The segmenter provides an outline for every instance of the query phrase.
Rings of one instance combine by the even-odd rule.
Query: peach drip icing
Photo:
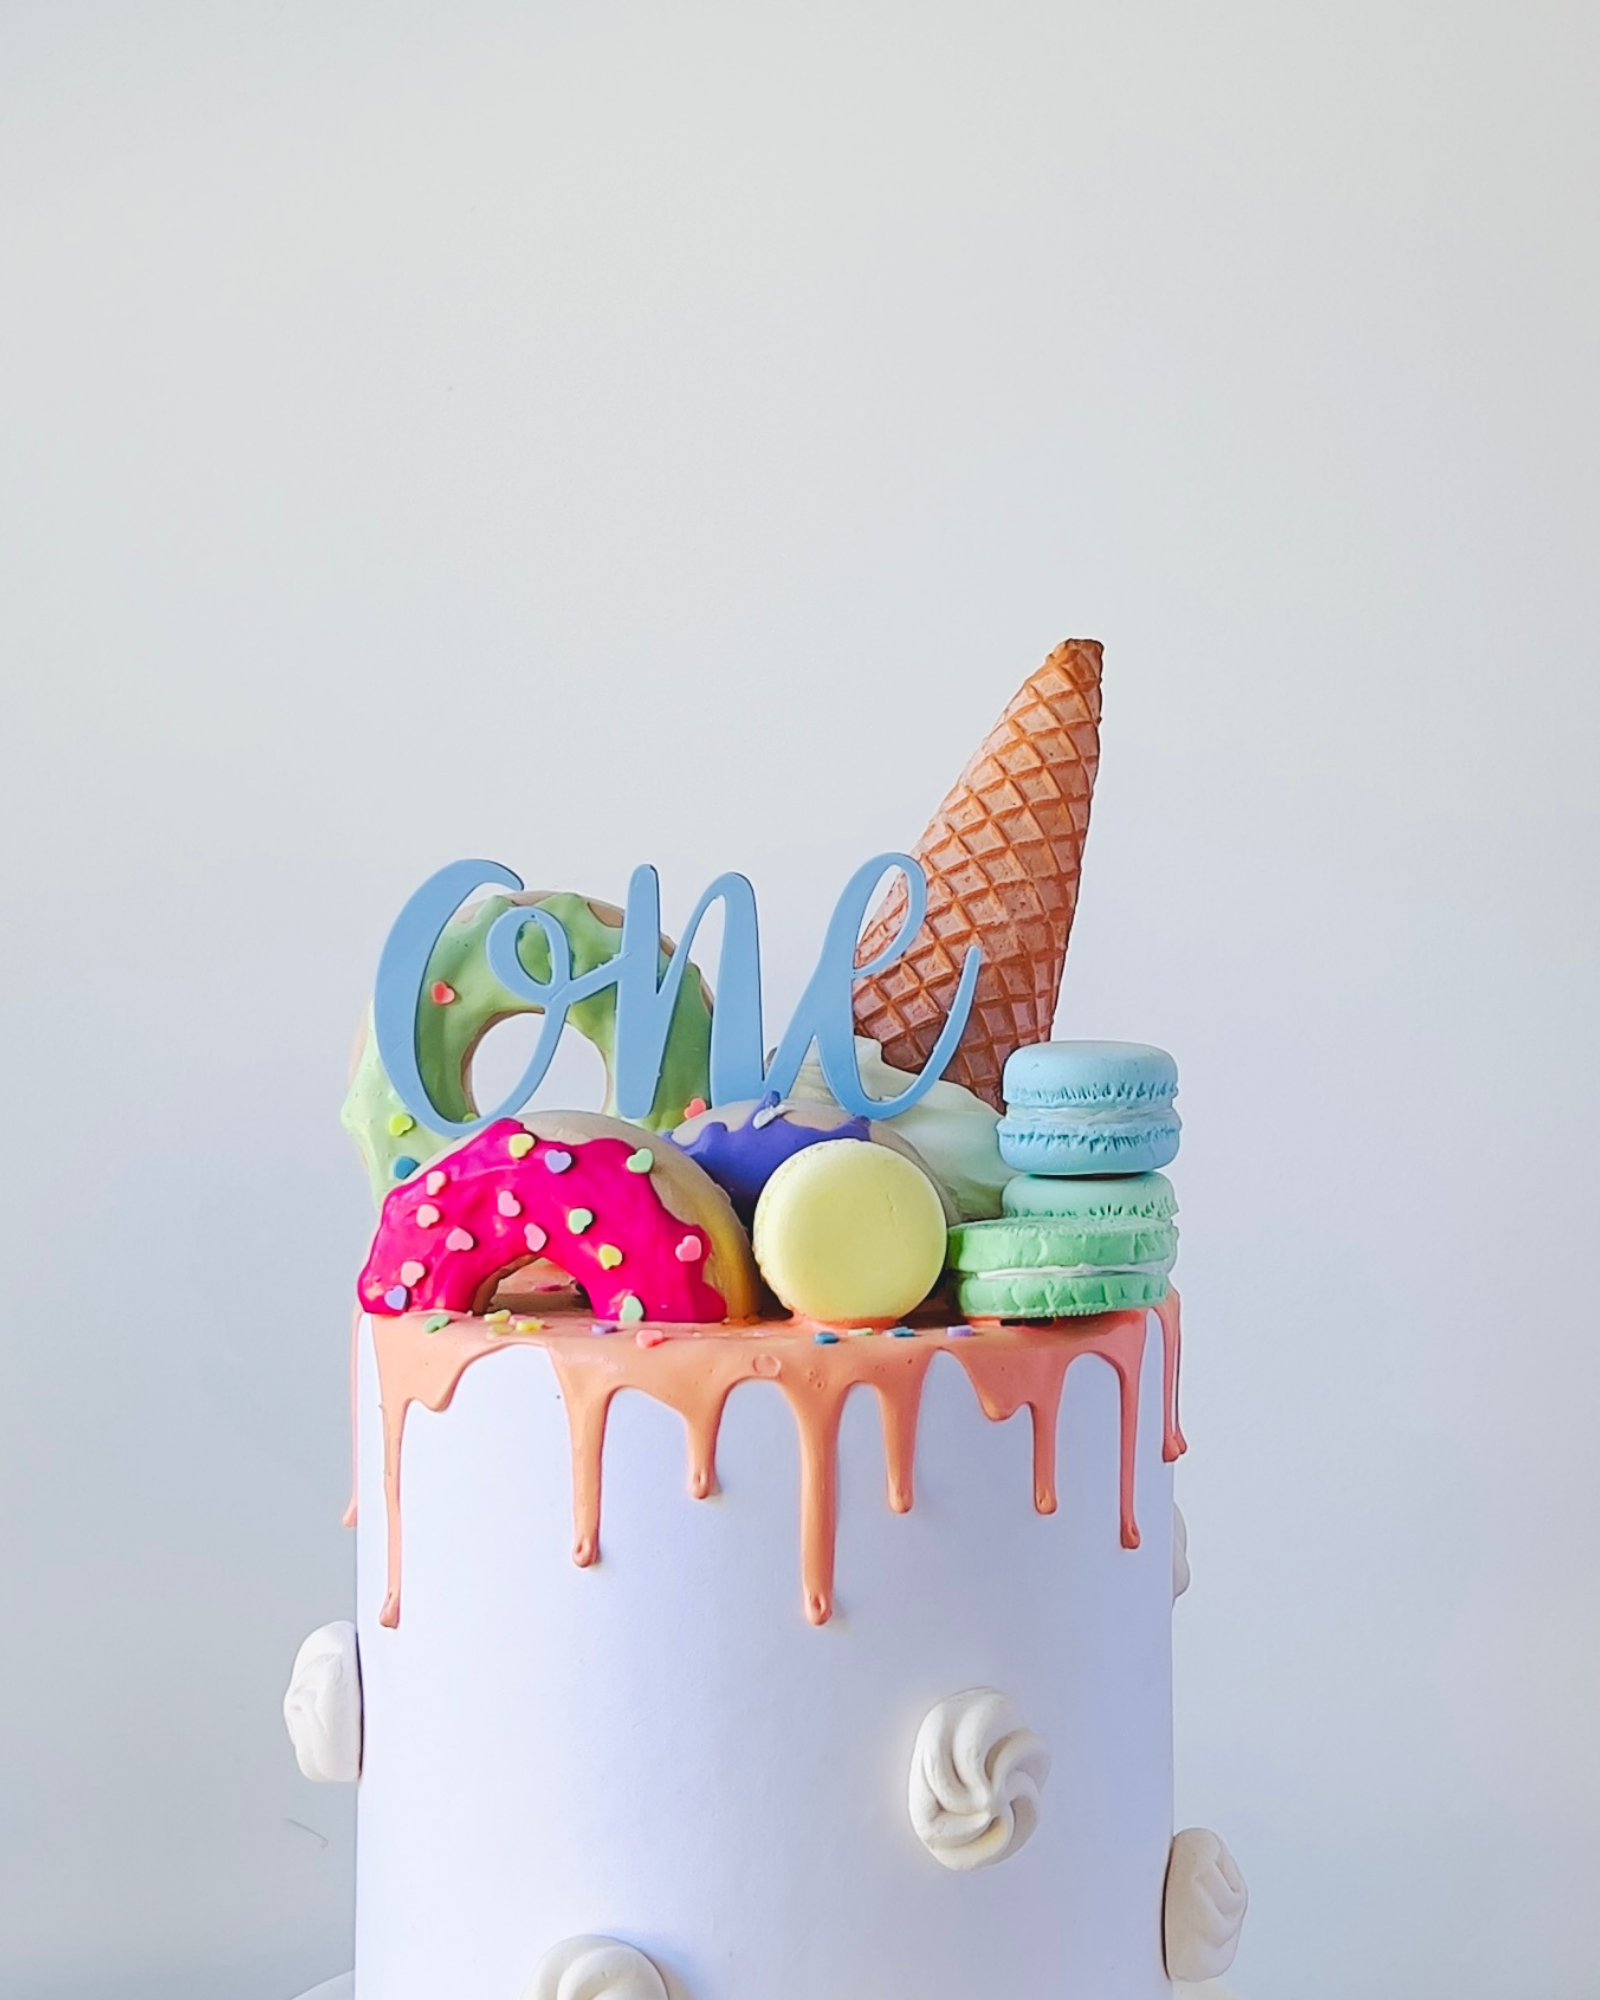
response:
[[[805,1614],[819,1626],[832,1616],[837,1519],[837,1441],[845,1401],[858,1386],[874,1390],[884,1434],[888,1506],[903,1514],[914,1504],[914,1460],[922,1391],[934,1353],[950,1353],[961,1363],[986,1418],[1004,1422],[1026,1406],[1032,1417],[1034,1507],[1042,1515],[1056,1511],[1056,1425],[1068,1367],[1083,1355],[1098,1354],[1118,1375],[1120,1410],[1119,1514],[1123,1546],[1139,1546],[1134,1500],[1139,1384],[1147,1335],[1147,1311],[1140,1308],[1040,1330],[1001,1326],[968,1339],[937,1326],[921,1331],[914,1342],[874,1336],[818,1345],[794,1326],[644,1328],[644,1338],[546,1330],[525,1334],[489,1330],[481,1319],[461,1319],[428,1334],[423,1316],[372,1317],[382,1408],[388,1546],[387,1587],[379,1623],[391,1629],[399,1624],[402,1563],[401,1462],[406,1415],[414,1402],[438,1414],[447,1410],[467,1368],[490,1352],[523,1345],[547,1351],[566,1403],[572,1451],[575,1563],[585,1568],[599,1559],[605,1434],[611,1401],[622,1389],[637,1389],[676,1411],[686,1424],[689,1492],[698,1499],[717,1492],[716,1447],[728,1396],[742,1381],[774,1380],[791,1407],[800,1441],[801,1566]],[[1175,1292],[1157,1310],[1163,1337],[1163,1458],[1170,1463],[1185,1450],[1176,1412],[1181,1333]]]

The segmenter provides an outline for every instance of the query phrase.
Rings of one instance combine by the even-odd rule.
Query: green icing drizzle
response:
[[[480,1040],[496,1023],[514,1015],[543,1011],[514,996],[490,973],[483,950],[488,928],[516,902],[554,914],[569,940],[574,975],[581,975],[616,957],[622,941],[621,911],[611,923],[584,897],[563,893],[527,899],[491,897],[448,925],[430,958],[418,1025],[418,1060],[432,1100],[450,1119],[463,1120],[478,1115],[469,1084],[471,1057]],[[377,1201],[395,1185],[394,1161],[407,1156],[423,1163],[454,1141],[418,1122],[397,1136],[390,1123],[409,1117],[381,1062],[369,1018],[357,1066],[341,1111],[341,1122],[358,1146]],[[660,1131],[680,1124],[688,1101],[709,1096],[710,996],[692,961],[674,1006],[656,1096],[643,1126]],[[568,1018],[603,1055],[608,1081],[605,1111],[614,1113],[611,1090],[616,1016],[616,988],[608,987],[572,1007]],[[529,925],[518,938],[518,957],[531,978],[544,982],[550,975],[549,944],[537,926]],[[443,1006],[427,994],[436,981],[449,985],[458,997]],[[664,940],[656,973],[660,979],[672,955]]]

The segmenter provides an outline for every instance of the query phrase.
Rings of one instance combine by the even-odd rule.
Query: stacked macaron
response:
[[[1175,1192],[1159,1170],[1176,1156],[1179,1140],[1176,1065],[1166,1052],[1142,1045],[1099,1042],[1053,1042],[1019,1049],[1007,1061],[1003,1078],[1007,1111],[997,1130],[1002,1160],[1019,1171],[1003,1190],[1001,1219],[963,1224],[949,1232],[949,1259],[962,1311],[972,1317],[1010,1319],[1071,1317],[1157,1304],[1166,1296],[1177,1245]]]

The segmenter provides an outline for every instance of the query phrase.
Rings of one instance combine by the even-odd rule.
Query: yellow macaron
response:
[[[835,1140],[796,1152],[770,1175],[756,1207],[752,1233],[756,1261],[771,1290],[795,1314],[825,1322],[890,1321],[916,1307],[939,1280],[946,1253],[946,1216],[931,1178],[903,1154],[862,1140]]]

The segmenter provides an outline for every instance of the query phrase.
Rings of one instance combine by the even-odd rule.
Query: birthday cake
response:
[[[655,873],[637,869],[622,904],[535,890],[490,860],[452,862],[411,896],[389,934],[344,1114],[380,1208],[355,1289],[357,1618],[313,1633],[297,1659],[284,1713],[307,1777],[359,1783],[355,2000],[1094,2000],[1157,2000],[1232,1963],[1246,1892],[1217,1836],[1173,1829],[1171,1615],[1188,1570],[1171,1471],[1185,1447],[1178,1420],[1174,1064],[1146,1046],[1050,1040],[1098,763],[1101,648],[1069,640],[1019,690],[911,852],[873,856],[846,883],[793,1018],[773,1040],[765,1032],[754,891],[735,873],[712,881],[676,943],[663,935]],[[526,1071],[501,1104],[478,1104],[472,1060],[485,1034],[516,1013],[543,1017]],[[599,1048],[608,1076],[603,1108],[565,1111],[534,1100],[568,1026]],[[714,984],[691,956],[712,907],[723,920]]]

